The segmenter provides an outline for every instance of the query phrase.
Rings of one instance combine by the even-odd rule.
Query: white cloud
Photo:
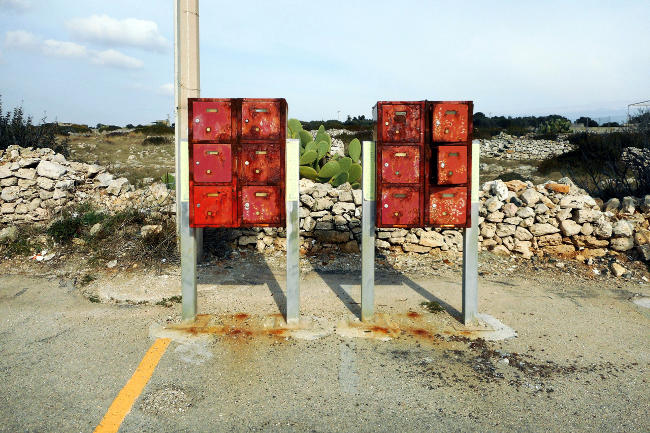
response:
[[[173,83],[168,83],[161,85],[158,90],[158,93],[165,96],[173,96],[175,91],[175,87]]]
[[[109,49],[101,52],[94,52],[91,58],[91,62],[99,65],[125,69],[137,69],[141,68],[145,65],[141,60],[131,57],[113,49]]]
[[[122,69],[137,69],[142,68],[144,64],[142,60],[127,55],[114,49],[110,49],[102,51],[92,50],[83,45],[72,42],[49,39],[43,41],[35,35],[29,32],[20,30],[6,32],[5,37],[5,46],[12,49],[21,49],[39,51],[48,56],[62,58],[72,58],[83,59],[100,66],[104,66]]]
[[[78,18],[68,21],[66,25],[73,35],[75,37],[81,40],[114,46],[124,46],[135,47],[147,50],[160,51],[166,51],[170,45],[167,39],[160,34],[157,24],[152,21],[129,18],[120,20],[104,15],[93,15],[86,18]]]
[[[74,58],[88,57],[89,52],[86,47],[72,42],[59,41],[50,39],[43,41],[42,50],[44,54],[55,57]]]
[[[21,30],[16,30],[14,31],[7,31],[5,34],[5,46],[9,48],[26,48],[30,49],[37,48],[40,42],[38,37],[32,33],[27,31]]]
[[[21,12],[26,10],[31,7],[31,1],[27,0],[0,0],[0,9],[6,9]]]

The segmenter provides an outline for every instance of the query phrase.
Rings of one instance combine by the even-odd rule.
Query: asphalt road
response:
[[[351,323],[352,313],[341,304],[341,296],[328,289],[333,281],[347,276],[306,275],[302,290],[312,323],[317,323],[318,298],[328,311],[329,332],[319,338],[307,339],[253,332],[274,317],[269,310],[256,317],[236,319],[233,313],[243,308],[232,300],[244,291],[275,305],[267,283],[259,280],[244,289],[237,281],[204,289],[199,299],[203,308],[216,312],[209,332],[180,332],[166,350],[149,381],[121,425],[121,432],[307,431],[311,432],[366,431],[650,431],[648,310],[633,303],[633,288],[611,290],[575,280],[571,285],[529,284],[526,280],[482,281],[482,309],[518,330],[519,337],[499,342],[470,341],[461,334],[421,335],[403,332],[391,340],[344,336],[336,316]],[[0,285],[0,432],[93,432],[167,322],[177,322],[178,305],[168,309],[163,306],[91,303],[70,281],[23,276],[1,276]],[[447,312],[435,316],[418,306],[424,295],[396,281],[384,280],[384,289],[378,288],[378,301],[382,306],[391,298],[399,308],[378,307],[394,318],[415,309],[428,327],[454,328],[454,320]],[[458,289],[447,284],[417,283],[453,307],[459,303]],[[223,332],[235,328],[233,320],[241,320],[241,332]],[[360,331],[359,335],[376,336],[377,332]]]

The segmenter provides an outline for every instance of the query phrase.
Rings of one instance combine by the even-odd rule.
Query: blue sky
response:
[[[446,99],[475,101],[476,110],[494,115],[563,114],[573,118],[583,114],[599,117],[624,114],[628,103],[650,99],[650,1],[460,1],[281,1],[254,1],[242,2],[203,0],[200,5],[201,63],[201,94],[205,97],[286,97],[292,117],[308,120],[363,114],[369,116],[376,100]],[[5,109],[22,103],[26,111],[39,119],[45,111],[49,119],[85,123],[146,123],[173,114],[173,0],[106,1],[40,0],[0,0],[0,91]]]

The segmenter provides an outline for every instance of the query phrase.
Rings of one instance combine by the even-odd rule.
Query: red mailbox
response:
[[[418,227],[423,225],[424,187],[424,147],[426,136],[426,101],[415,101],[409,102],[399,101],[385,102],[379,101],[373,110],[377,126],[375,131],[377,174],[376,183],[377,205],[377,227]]]
[[[285,223],[284,182],[287,105],[285,99],[240,99],[189,98],[189,111],[190,211],[190,227],[230,227],[281,226]]]
[[[468,227],[470,222],[471,147],[473,105],[471,101],[394,101],[390,102],[380,101],[374,108],[377,170],[376,175],[377,227]]]

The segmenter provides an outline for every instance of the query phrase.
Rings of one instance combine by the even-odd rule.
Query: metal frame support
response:
[[[362,243],[361,247],[362,257],[361,309],[361,321],[367,321],[372,320],[375,308],[374,301],[375,258],[376,214],[376,168],[375,141],[363,141],[362,146],[363,169],[362,174]]]
[[[188,115],[188,97],[200,97],[199,50],[199,0],[176,0],[174,13],[175,21],[175,102],[176,112],[175,123],[176,212],[177,232],[180,237],[182,299],[182,320],[187,321],[192,321],[196,318],[197,308],[197,261],[202,244],[202,230],[189,227],[189,158],[187,121]]]
[[[286,211],[286,304],[286,319],[287,323],[298,323],[300,306],[299,268],[299,249],[300,229],[299,210],[300,206],[299,199],[299,168],[300,148],[299,139],[287,139],[285,151],[286,155],[285,173],[286,177],[285,189]]]
[[[463,323],[467,325],[476,321],[478,314],[478,266],[479,200],[479,174],[480,152],[480,143],[477,139],[472,146],[471,165],[472,169],[471,182],[471,227],[467,228],[463,230],[463,269],[462,276],[463,280],[462,289],[462,307]]]

